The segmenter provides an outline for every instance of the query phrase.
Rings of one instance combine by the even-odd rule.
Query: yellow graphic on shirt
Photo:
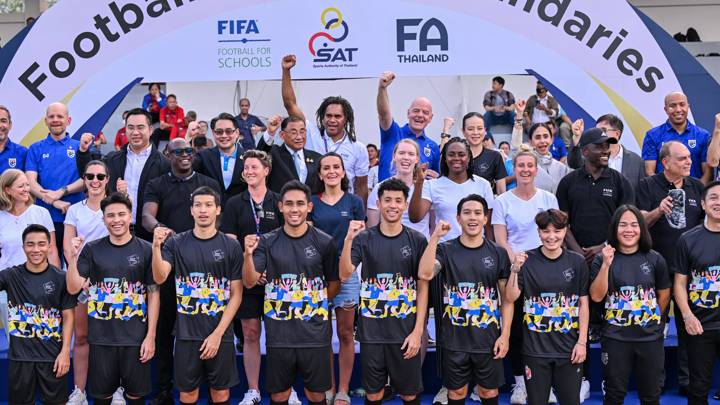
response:
[[[566,296],[564,293],[541,293],[539,297],[526,298],[524,301],[524,315],[523,320],[529,331],[544,333],[557,332],[564,334],[579,328],[579,296],[575,295]]]
[[[176,277],[175,281],[176,289],[176,294],[177,312],[186,315],[195,315],[200,314],[215,317],[223,313],[229,300],[230,294],[230,283],[228,279],[224,277],[219,278],[203,272],[194,272],[184,277]]]
[[[692,270],[692,279],[689,285],[689,299],[692,304],[701,308],[713,309],[720,307],[720,266],[709,266],[706,271],[702,271]]]
[[[444,285],[443,303],[444,305],[443,317],[448,317],[452,325],[464,327],[471,326],[486,329],[493,324],[499,328],[500,312],[498,308],[497,295],[494,287],[485,287],[483,283],[461,282],[456,285]]]
[[[318,318],[324,321],[328,321],[328,302],[326,286],[322,277],[316,277],[310,280],[303,274],[281,274],[280,277],[268,282],[265,287],[264,316],[274,320],[285,321],[295,319],[309,321]]]
[[[36,338],[45,341],[53,340],[60,341],[61,337],[62,312],[58,309],[54,308],[48,309],[41,306],[27,303],[16,305],[8,301],[8,327],[9,335],[20,338]]]
[[[412,314],[416,313],[416,281],[411,277],[404,277],[399,274],[381,273],[374,278],[363,280],[361,284],[360,301],[360,312],[363,317],[378,319],[391,317],[395,318],[404,319]]]
[[[622,327],[633,326],[645,327],[654,323],[659,324],[661,320],[661,315],[659,307],[657,303],[655,290],[652,288],[646,288],[642,286],[623,286],[619,290],[608,295],[605,302],[605,319],[609,324]]]
[[[88,291],[89,295],[87,308],[89,317],[100,320],[108,320],[113,319],[127,321],[136,317],[145,322],[147,313],[146,298],[146,287],[141,281],[129,282],[124,278],[105,278],[101,281],[90,284]]]

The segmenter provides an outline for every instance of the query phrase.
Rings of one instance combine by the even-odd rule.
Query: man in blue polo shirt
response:
[[[706,183],[710,181],[711,175],[711,170],[706,161],[710,137],[709,133],[704,129],[692,124],[688,119],[689,104],[686,95],[680,92],[673,92],[666,96],[664,109],[669,119],[663,124],[648,131],[643,142],[642,157],[645,162],[645,170],[648,177],[663,172],[663,167],[658,157],[663,144],[669,141],[677,141],[682,143],[691,151],[692,165],[690,175]]]
[[[48,208],[55,226],[58,252],[62,252],[64,221],[65,214],[70,205],[83,199],[83,184],[76,165],[76,157],[80,144],[78,140],[72,139],[66,130],[71,121],[67,107],[61,103],[54,103],[49,105],[46,111],[45,123],[49,131],[48,137],[31,145],[28,151],[25,167],[32,194],[38,199],[37,204]]]
[[[421,163],[427,163],[430,171],[430,175],[436,177],[440,170],[440,152],[439,145],[425,134],[425,130],[431,121],[433,116],[431,103],[426,97],[418,97],[412,102],[407,112],[408,123],[402,127],[392,118],[387,88],[395,78],[394,72],[385,72],[380,76],[377,99],[377,105],[381,134],[381,144],[379,162],[379,182],[392,176],[391,169],[392,156],[395,145],[402,139],[411,138],[419,144]]]
[[[2,174],[6,169],[13,168],[21,170],[25,170],[25,161],[27,152],[27,148],[12,142],[9,138],[9,133],[12,128],[12,123],[9,110],[4,106],[0,105],[0,174]]]

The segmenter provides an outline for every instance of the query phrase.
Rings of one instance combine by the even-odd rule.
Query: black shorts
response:
[[[489,389],[494,389],[504,385],[504,375],[502,359],[494,359],[493,355],[485,353],[473,353],[454,351],[443,349],[443,357],[442,362],[443,374],[442,372],[444,386],[449,389],[454,390],[460,389],[470,383],[471,379],[482,388]]]
[[[54,363],[48,362],[43,362],[21,361],[9,360],[8,373],[10,377],[8,380],[8,400],[10,404],[35,404],[35,397],[36,391],[39,387],[41,397],[42,404],[63,404],[67,402],[68,398],[68,373],[60,378],[56,378],[53,371]]]
[[[264,295],[252,294],[243,294],[242,301],[235,318],[242,319],[258,319],[262,317],[263,313]]]
[[[272,394],[286,391],[295,383],[298,372],[302,378],[304,387],[308,391],[321,393],[330,389],[332,385],[331,376],[330,357],[332,353],[328,346],[317,348],[278,348],[268,347],[266,358],[266,374],[265,389]]]
[[[376,393],[384,389],[389,375],[390,384],[399,395],[415,395],[423,392],[421,361],[421,357],[419,353],[411,359],[403,359],[402,344],[377,344],[361,343],[360,356],[362,371],[362,385],[368,393]]]
[[[90,344],[89,353],[89,364],[90,376],[88,384],[88,392],[92,398],[99,399],[110,398],[118,387],[123,387],[127,395],[140,398],[148,395],[151,391],[151,362],[140,363],[140,346],[111,346]]]
[[[182,392],[191,392],[198,388],[205,381],[213,390],[222,390],[231,388],[239,383],[239,379],[235,355],[235,348],[233,342],[221,342],[218,352],[214,358],[206,360],[200,360],[202,341],[175,340],[174,362],[175,380],[178,390]]]

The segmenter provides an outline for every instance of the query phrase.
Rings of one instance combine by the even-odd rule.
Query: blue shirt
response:
[[[391,170],[393,150],[395,146],[400,140],[408,138],[417,142],[420,149],[420,162],[429,164],[428,168],[440,173],[440,150],[438,144],[423,133],[419,136],[415,135],[407,124],[401,128],[393,119],[391,126],[386,130],[381,129],[381,143],[379,161],[378,180],[382,181],[392,176]]]
[[[79,179],[79,175],[76,164],[76,154],[79,148],[79,141],[71,138],[67,135],[59,141],[55,141],[51,135],[31,145],[28,151],[25,166],[26,171],[37,172],[38,182],[45,190],[57,190],[74,182]],[[64,216],[59,210],[38,199],[37,204],[48,209],[54,222],[63,222]],[[83,193],[67,194],[62,200],[72,204],[83,200]]]
[[[514,172],[513,167],[513,159],[506,159],[504,163],[508,177],[513,175]],[[516,188],[517,184],[515,179],[511,182],[506,184],[506,191],[512,190],[512,189]]]
[[[25,163],[28,150],[27,148],[21,145],[14,143],[9,138],[0,156],[0,175],[6,170],[10,168],[25,170]]]
[[[248,113],[248,119],[243,120],[239,114],[235,118],[236,124],[241,135],[243,135],[243,139],[240,141],[244,149],[247,150],[256,149],[255,141],[250,128],[254,125],[261,127],[265,127],[265,124],[257,117]]]
[[[312,221],[314,226],[333,237],[336,243],[339,255],[341,254],[344,242],[349,226],[350,220],[365,220],[365,210],[363,202],[358,196],[345,192],[342,198],[333,205],[329,205],[322,201],[319,195],[313,195],[310,200],[313,204],[313,208],[309,215],[308,220]]]
[[[557,135],[558,136],[554,136],[554,141],[550,148],[550,152],[554,159],[559,161],[568,154],[567,148],[561,136]]]
[[[678,134],[677,132],[667,120],[665,123],[657,127],[651,129],[647,132],[643,141],[642,152],[642,158],[646,161],[656,161],[656,169],[655,173],[662,173],[664,169],[659,158],[660,151],[664,143],[671,141],[678,141],[685,145],[691,153],[692,163],[691,171],[690,175],[698,179],[702,177],[702,163],[706,162],[708,148],[710,141],[710,135],[706,130],[695,125],[688,121],[686,129],[683,134]]]

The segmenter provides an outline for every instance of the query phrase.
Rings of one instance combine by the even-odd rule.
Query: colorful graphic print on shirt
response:
[[[661,320],[661,315],[659,307],[657,304],[655,288],[646,288],[642,286],[624,286],[608,295],[605,302],[605,319],[609,324],[622,327],[633,326],[647,327],[653,323],[659,324]]]
[[[450,285],[444,285],[444,294],[443,299],[444,307],[443,316],[448,317],[452,325],[464,327],[471,326],[486,329],[493,324],[499,328],[500,312],[498,308],[496,291],[494,287],[485,287],[483,283],[461,282],[456,286]]]
[[[146,289],[144,284],[140,281],[134,282],[129,282],[124,278],[120,279],[116,278],[104,278],[103,281],[92,283],[89,287],[88,310],[88,316],[100,320],[108,320],[113,319],[127,321],[137,316],[145,322],[147,312],[146,299]]]
[[[295,319],[309,321],[319,316],[321,320],[328,320],[328,303],[326,286],[322,277],[316,277],[310,280],[303,274],[282,274],[279,278],[269,281],[265,287],[264,316],[276,320],[285,321]]]
[[[539,297],[526,298],[524,302],[524,315],[523,320],[529,330],[534,332],[547,333],[553,332],[568,333],[572,330],[579,328],[579,296],[574,294],[568,297],[563,293],[541,293]]]
[[[416,313],[416,282],[414,278],[410,277],[404,277],[399,274],[379,273],[376,278],[372,278],[362,281],[361,285],[360,300],[360,312],[363,317],[378,319],[392,317],[402,319],[406,318],[412,314]]]
[[[215,317],[223,313],[229,300],[230,294],[230,284],[228,279],[224,277],[219,278],[207,273],[194,272],[184,277],[176,277],[175,283],[176,287],[176,292],[177,312],[186,315],[195,315],[200,314]]]
[[[9,316],[9,335],[20,338],[37,338],[45,341],[52,340],[61,341],[61,333],[62,315],[61,311],[55,308],[47,309],[43,307],[32,304],[23,304],[15,305],[11,302],[8,302]]]
[[[692,270],[692,279],[689,285],[689,299],[692,304],[701,308],[716,308],[720,306],[720,279],[720,266],[709,266],[706,271],[702,271]]]

